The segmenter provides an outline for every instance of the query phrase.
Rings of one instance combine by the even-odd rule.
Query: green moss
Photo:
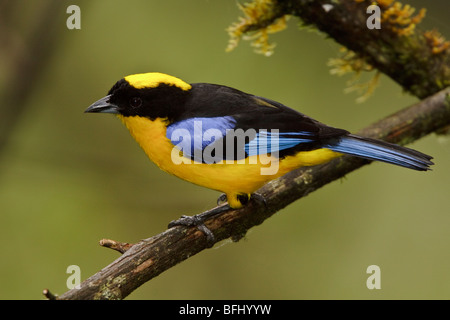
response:
[[[108,279],[107,283],[101,286],[100,290],[94,297],[95,300],[121,300],[122,298],[121,285],[127,282],[127,276],[124,274],[114,278],[108,278]]]

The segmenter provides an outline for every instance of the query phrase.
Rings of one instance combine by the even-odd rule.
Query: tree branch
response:
[[[304,23],[314,25],[320,30],[325,32],[340,44],[355,52],[369,64],[390,77],[404,88],[404,90],[418,97],[423,99],[450,85],[450,52],[449,45],[436,31],[430,32],[423,31],[417,28],[425,13],[425,9],[418,11],[407,7],[393,1],[380,1],[366,0],[362,1],[348,0],[340,0],[338,5],[333,2],[333,8],[325,14],[323,5],[331,1],[321,0],[317,1],[297,0],[279,1],[279,5],[283,5],[286,13],[291,13],[301,18]],[[369,29],[366,24],[370,15],[366,11],[368,7],[375,3],[381,8],[381,29]]]
[[[204,234],[194,227],[187,228],[178,226],[167,230],[162,233],[132,245],[127,244],[123,255],[106,267],[83,282],[80,289],[72,289],[58,297],[58,299],[123,299],[142,284],[175,265],[207,248],[208,244]],[[251,201],[248,206],[238,210],[231,210],[206,222],[206,226],[213,232],[217,242],[229,238],[237,240],[243,237],[248,229],[260,224],[276,212],[294,201],[303,197],[332,181],[340,178],[364,165],[370,161],[357,158],[344,156],[323,165],[295,170],[261,188],[258,192],[264,196],[267,202],[266,208]],[[398,112],[362,130],[358,134],[401,144],[409,143],[450,124],[450,87],[412,106]],[[117,242],[111,241],[115,247]]]
[[[346,68],[358,72],[374,68],[386,74],[403,87],[405,91],[423,99],[445,88],[450,85],[450,42],[445,40],[436,30],[428,31],[422,31],[417,26],[425,15],[426,9],[416,10],[410,6],[403,6],[398,2],[391,0],[376,1],[370,0],[341,0],[337,1],[323,0],[256,0],[241,7],[245,17],[236,22],[228,29],[230,36],[230,41],[228,49],[233,49],[244,34],[255,33],[251,39],[259,51],[271,50],[273,46],[267,44],[268,34],[285,29],[285,24],[282,23],[286,16],[292,15],[298,17],[303,24],[320,30],[355,54],[352,61],[347,61]],[[367,12],[367,8],[375,3],[380,9],[380,29],[367,27],[367,22],[370,16]]]

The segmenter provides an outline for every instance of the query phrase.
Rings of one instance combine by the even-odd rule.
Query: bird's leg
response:
[[[189,216],[183,215],[178,219],[170,222],[167,228],[171,228],[175,226],[195,226],[206,235],[208,245],[211,247],[215,244],[215,239],[214,235],[211,230],[206,227],[204,223],[207,220],[215,216],[228,211],[231,209],[228,205],[223,205],[193,216]]]
[[[263,195],[262,195],[258,193],[252,193],[250,196],[246,194],[241,194],[237,195],[237,198],[242,205],[244,206],[246,205],[252,200],[260,204],[262,204],[266,207],[267,207],[267,203],[266,200]]]

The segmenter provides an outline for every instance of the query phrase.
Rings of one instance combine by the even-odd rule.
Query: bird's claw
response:
[[[264,205],[266,208],[267,206],[267,202],[264,196],[258,193],[252,193],[251,196],[251,200],[253,200]]]
[[[228,200],[227,199],[226,194],[222,194],[218,199],[217,202],[219,206],[211,210],[207,211],[203,213],[192,216],[183,215],[178,219],[170,222],[167,228],[171,228],[177,226],[193,227],[194,226],[205,234],[208,246],[208,247],[212,247],[216,241],[213,232],[205,225],[205,221],[212,217],[230,210],[229,205],[221,205]],[[253,200],[267,207],[267,203],[263,195],[256,193],[252,193],[250,199],[247,198],[246,204],[249,200]]]
[[[206,227],[204,223],[204,219],[203,219],[197,215],[192,216],[182,215],[179,219],[171,221],[168,226],[168,228],[171,228],[177,226],[183,226],[190,227],[195,226],[201,231],[205,234],[208,245],[208,247],[212,247],[215,243],[215,239],[214,235],[210,229]]]
[[[227,197],[225,193],[224,193],[222,194],[221,194],[217,200],[217,205],[219,206],[226,203],[227,201]]]
[[[231,208],[227,205],[224,206],[221,206],[197,215],[191,216],[183,215],[178,219],[170,222],[167,228],[171,228],[177,226],[183,226],[190,227],[195,226],[201,231],[205,234],[208,246],[208,247],[212,247],[216,240],[213,232],[203,223],[207,220],[212,217],[225,212]]]

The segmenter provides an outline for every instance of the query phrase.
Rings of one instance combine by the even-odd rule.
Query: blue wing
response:
[[[251,156],[270,153],[276,156],[277,152],[295,147],[303,143],[308,143],[315,142],[317,138],[315,133],[305,131],[297,132],[280,132],[276,129],[268,130],[262,129],[258,130],[252,129],[244,130],[235,128],[236,124],[236,120],[231,116],[203,118],[200,117],[187,119],[172,124],[167,127],[166,135],[173,145],[183,152],[183,156],[194,160],[198,162],[211,163],[218,162],[227,159],[241,159]]]
[[[226,136],[228,130],[234,129],[236,122],[232,116],[223,116],[225,117],[197,118],[192,118],[180,121],[172,124],[167,127],[166,136],[170,141],[182,151],[184,156],[192,159],[198,162],[204,162],[203,154],[206,148]]]

